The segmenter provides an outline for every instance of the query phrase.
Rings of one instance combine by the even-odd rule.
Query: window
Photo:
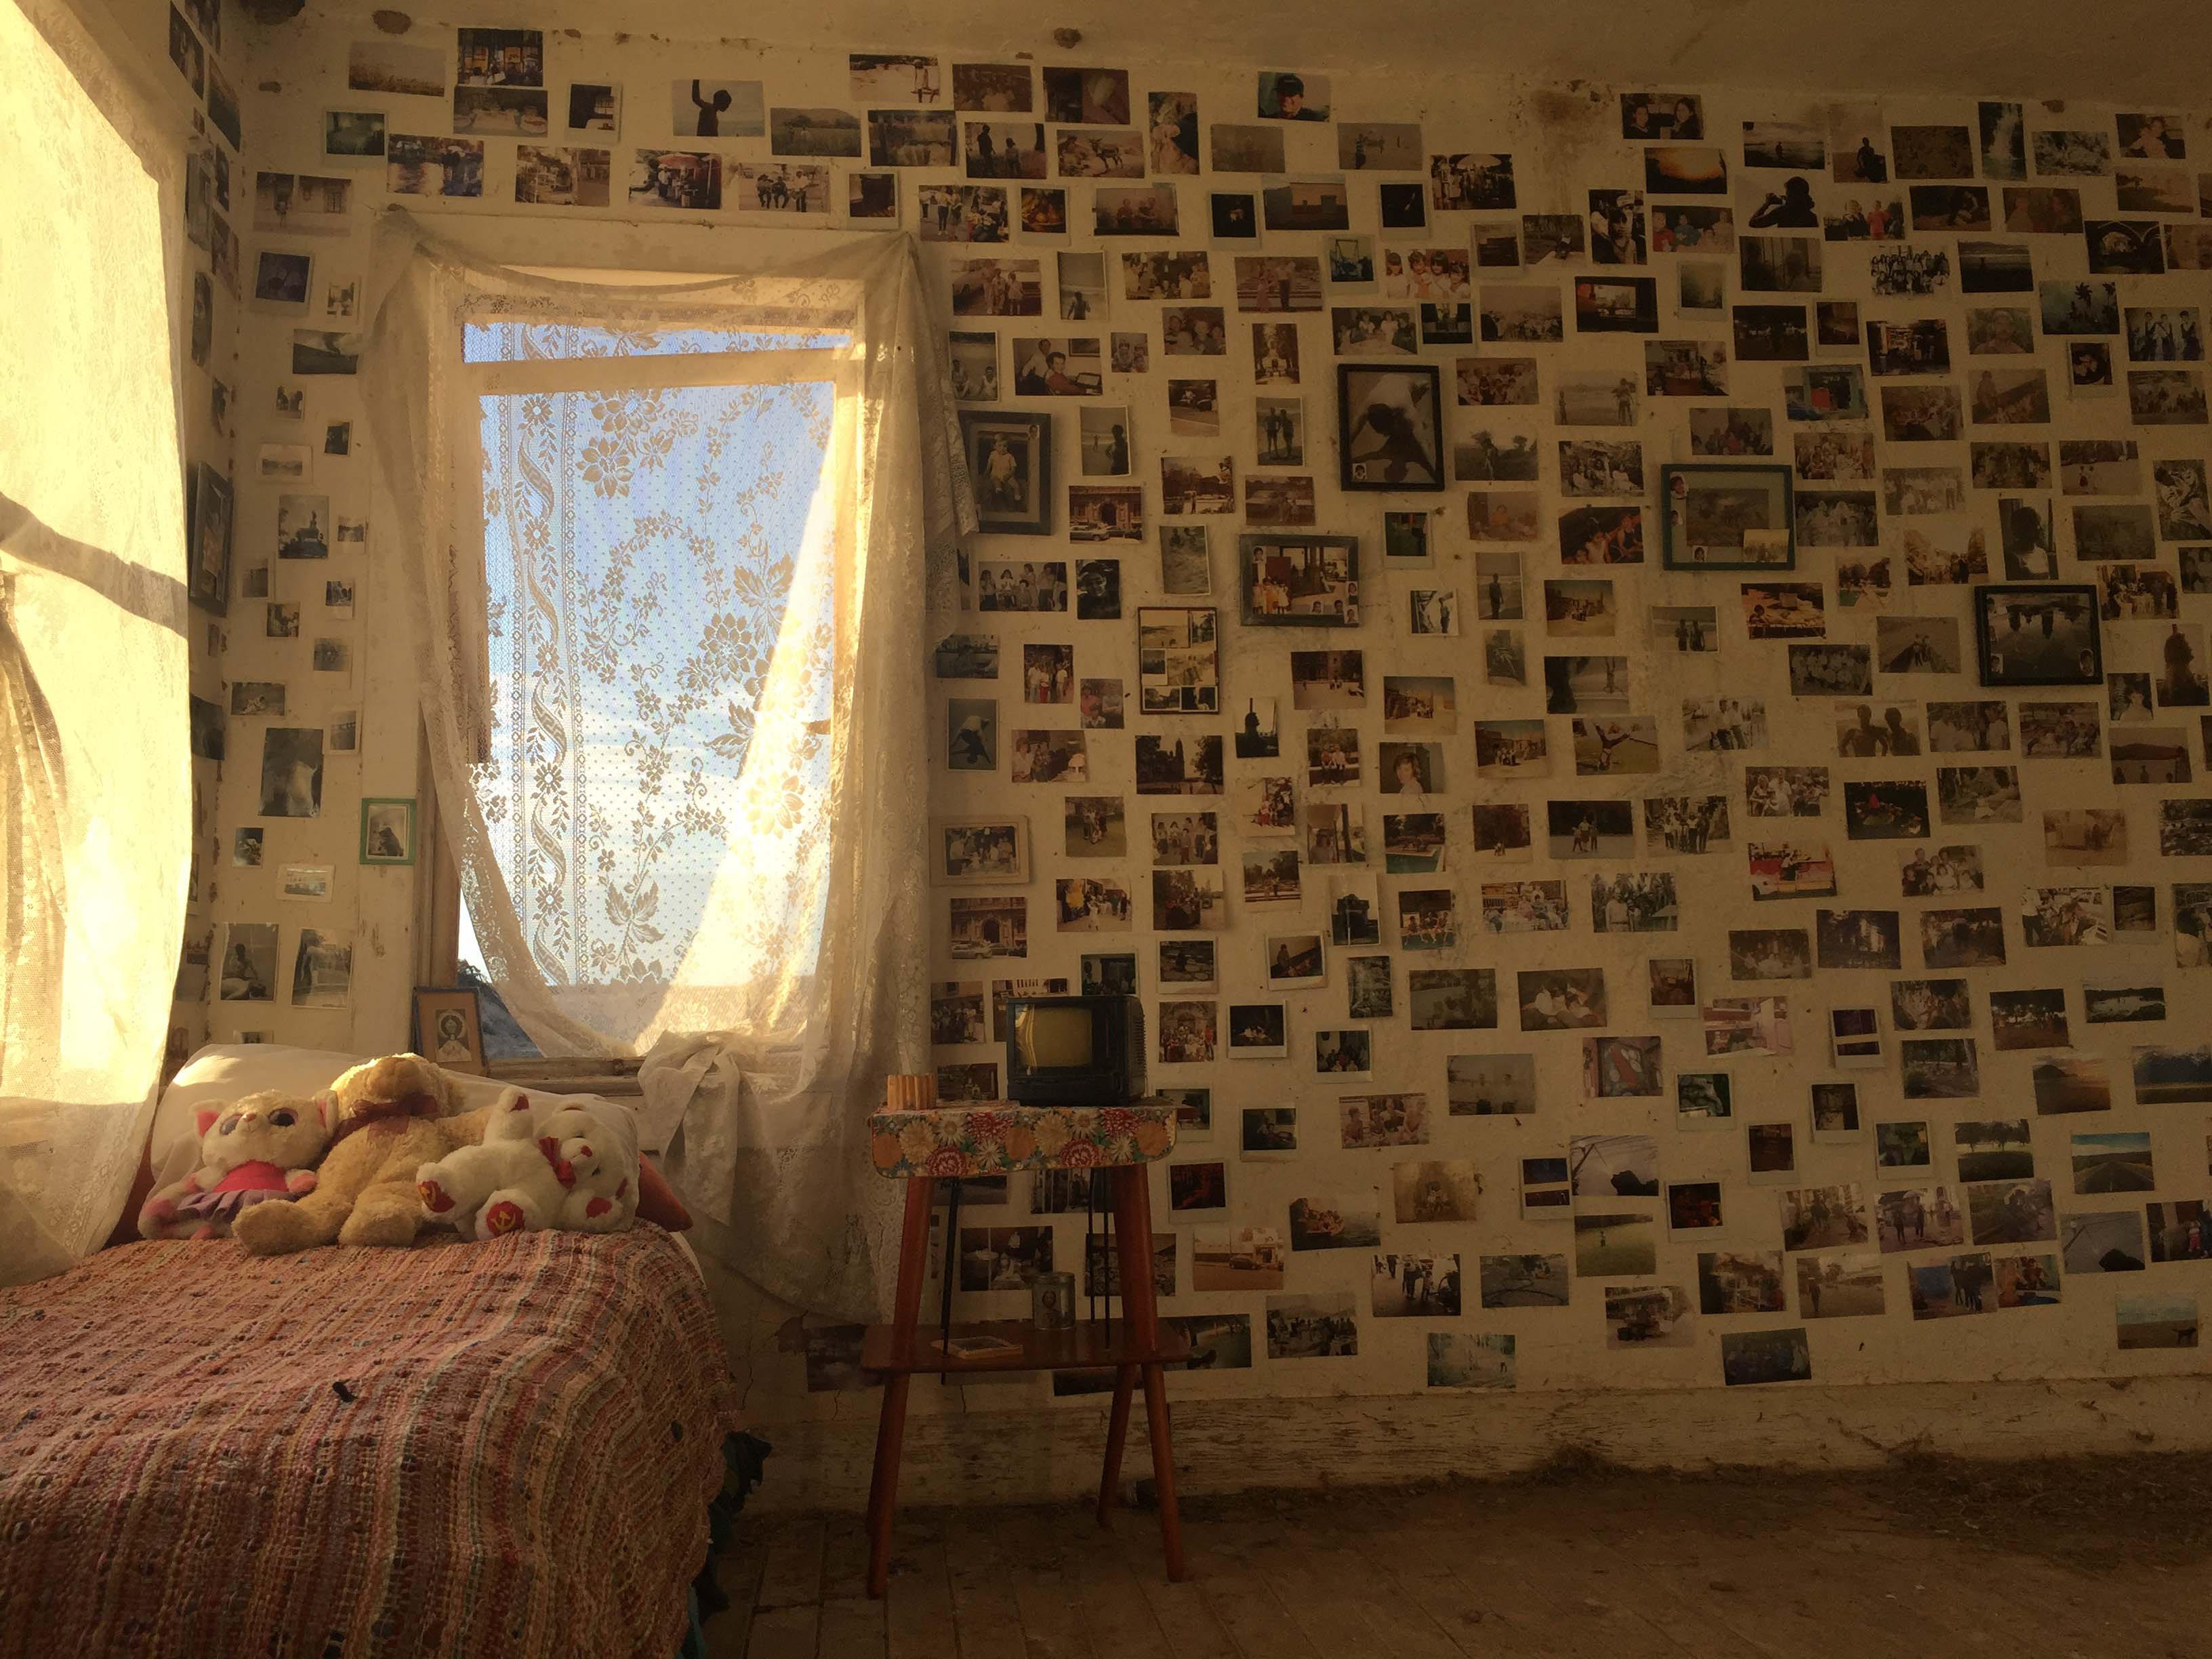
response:
[[[693,999],[736,993],[750,964],[708,920],[734,880],[751,884],[748,904],[775,905],[775,876],[816,855],[809,827],[825,818],[840,597],[836,553],[851,511],[826,485],[838,446],[850,446],[859,375],[848,336],[823,333],[678,330],[643,332],[507,318],[469,325],[463,349],[483,462],[482,521],[493,728],[471,781],[497,890],[464,860],[463,900],[488,978],[510,978],[500,941],[526,955],[562,1012],[609,1041],[628,1046],[650,1028],[679,982]],[[822,884],[793,878],[784,884],[800,908],[782,923],[807,960],[821,929]],[[764,822],[757,799],[746,806],[748,767],[787,768],[783,805]]]
[[[36,27],[13,0],[0,0],[0,62],[8,65],[9,101],[0,130],[0,382],[11,394],[0,422],[0,1283],[52,1273],[93,1249],[109,1228],[136,1170],[158,1073],[185,921],[192,805],[186,703],[186,529],[174,374],[184,356],[169,286],[187,269],[179,233],[180,154],[67,14],[40,6]],[[218,609],[228,596],[228,483],[213,467],[195,468],[196,596]]]

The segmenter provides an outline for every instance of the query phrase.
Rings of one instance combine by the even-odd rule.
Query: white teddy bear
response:
[[[571,1179],[560,1225],[573,1231],[611,1231],[628,1228],[637,1210],[640,1158],[637,1126],[634,1115],[618,1109],[601,1113],[568,1105],[552,1112],[540,1131],[558,1139],[561,1159],[569,1166]]]
[[[601,1113],[554,1096],[537,1103],[520,1091],[508,1090],[489,1112],[481,1145],[459,1148],[441,1160],[422,1164],[416,1172],[417,1191],[428,1218],[453,1225],[464,1238],[481,1239],[517,1231],[550,1230],[611,1231],[627,1226],[635,1215],[637,1194],[636,1126],[618,1112]]]

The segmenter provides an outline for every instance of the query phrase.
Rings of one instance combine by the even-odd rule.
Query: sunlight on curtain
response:
[[[586,325],[476,324],[463,328],[463,362],[472,363],[509,362],[531,360],[568,361],[622,356],[670,356],[757,351],[841,349],[851,345],[850,335],[836,331],[793,332],[716,329],[618,330]]]
[[[879,1313],[896,1255],[898,1194],[869,1164],[866,1125],[887,1074],[927,1065],[927,610],[954,595],[961,536],[975,526],[940,331],[931,320],[912,240],[878,235],[733,238],[702,231],[689,255],[726,273],[657,286],[548,276],[543,235],[521,270],[386,210],[372,250],[372,328],[361,375],[378,457],[374,510],[405,549],[431,767],[487,973],[520,1027],[550,1055],[634,1052],[702,1255],[783,1301],[848,1320]],[[557,246],[586,275],[634,252],[678,253],[681,234],[641,250],[629,227],[567,225]],[[531,234],[500,221],[500,251]]]
[[[185,704],[185,545],[171,309],[179,146],[158,134],[68,13],[46,0],[0,0],[0,62],[8,64],[9,95],[0,102],[0,1282],[21,1282],[68,1266],[103,1238],[136,1171],[162,1050],[187,878],[190,783]]]
[[[835,643],[835,507],[824,474],[836,411],[830,380],[488,394],[480,398],[492,714],[490,755],[473,780],[495,858],[533,963],[563,1013],[624,1047],[686,1018],[669,1003],[707,1008],[718,1025],[751,1002],[750,934],[775,941],[773,972],[758,995],[803,995],[822,929]],[[731,339],[695,331],[666,337],[513,325],[470,329],[466,353],[477,362],[811,346],[792,337]],[[739,916],[714,902],[740,841],[753,853],[743,866],[787,872],[779,891],[751,890]],[[768,816],[747,807],[747,765],[788,767],[792,786]],[[799,696],[767,698],[770,682],[795,684]]]

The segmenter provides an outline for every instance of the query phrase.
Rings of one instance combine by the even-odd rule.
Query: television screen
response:
[[[1022,1066],[1029,1071],[1085,1068],[1094,1063],[1093,1011],[1082,1006],[1060,1008],[1035,1007],[1022,1011],[1013,1036]]]

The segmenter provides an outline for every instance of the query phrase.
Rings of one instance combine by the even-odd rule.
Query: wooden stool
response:
[[[1179,1332],[1160,1333],[1152,1274],[1151,1206],[1146,1164],[1165,1156],[1176,1142],[1176,1115],[1173,1103],[1150,1100],[1106,1107],[1033,1107],[1005,1101],[958,1108],[938,1105],[933,1076],[890,1078],[886,1109],[870,1118],[873,1163],[881,1174],[908,1180],[892,1324],[868,1327],[860,1352],[862,1368],[886,1373],[868,1513],[871,1596],[886,1592],[891,1526],[911,1377],[915,1372],[971,1373],[1114,1368],[1115,1381],[1097,1511],[1099,1525],[1109,1525],[1135,1386],[1141,1371],[1168,1577],[1179,1583],[1185,1574],[1163,1367],[1188,1358],[1189,1340]],[[1015,1347],[973,1358],[954,1358],[916,1334],[932,1211],[938,1182],[968,1176],[1066,1169],[1103,1170],[1110,1183],[1125,1317],[1079,1322],[1070,1330],[1042,1331],[1023,1320],[954,1323],[951,1335],[996,1337]],[[945,1269],[950,1279],[958,1249],[948,1229]]]

